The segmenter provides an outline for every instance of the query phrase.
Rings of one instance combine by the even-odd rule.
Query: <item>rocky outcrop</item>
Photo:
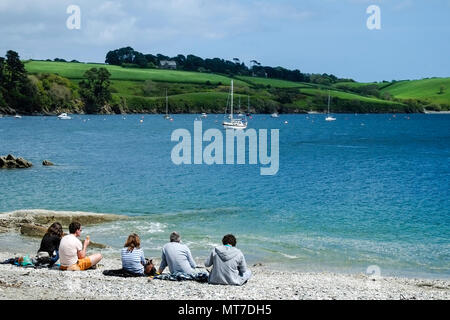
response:
[[[29,210],[20,210],[4,213],[0,213],[0,232],[19,232],[23,235],[33,237],[42,238],[50,225],[54,222],[60,222],[67,232],[69,224],[73,221],[77,221],[84,225],[90,225],[128,219],[128,217],[119,215],[111,214],[95,213],[75,211],[55,211],[39,209],[31,209]],[[100,248],[106,248],[106,245],[94,242],[91,241],[89,247]]]
[[[6,156],[0,156],[0,168],[6,168],[10,169],[15,168],[28,168],[32,166],[32,163],[22,158],[21,157],[17,158],[10,154]]]
[[[42,238],[45,234],[47,232],[48,226],[44,226],[35,224],[31,224],[25,223],[20,226],[20,233],[23,235],[29,236],[31,237]],[[100,248],[104,248],[108,247],[106,245],[90,241],[89,247]]]
[[[75,211],[55,211],[39,209],[28,209],[26,210],[20,210],[4,213],[0,213],[0,228],[13,229],[18,230],[24,224],[34,224],[48,226],[55,222],[60,222],[64,228],[68,228],[69,224],[73,221],[77,221],[84,225],[90,225],[127,219],[127,217],[121,215]]]

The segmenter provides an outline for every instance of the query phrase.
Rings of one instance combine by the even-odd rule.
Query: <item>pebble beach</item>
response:
[[[0,264],[0,300],[171,300],[386,300],[450,300],[450,281],[446,280],[382,277],[374,277],[363,274],[309,273],[269,270],[263,265],[250,266],[253,275],[249,282],[241,287],[216,285],[191,281],[173,281],[153,279],[149,277],[129,278],[106,276],[101,273],[105,270],[122,268],[120,259],[104,258],[97,269],[80,272],[73,272],[45,269],[24,268],[11,265]],[[0,252],[0,261],[19,255],[21,253]]]

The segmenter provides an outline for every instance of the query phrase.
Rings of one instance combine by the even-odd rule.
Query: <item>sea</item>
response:
[[[201,120],[203,130],[214,128],[223,131],[221,124],[225,116],[211,114],[204,118],[190,114],[175,114],[172,121],[165,120],[162,115],[72,115],[72,120],[61,120],[54,116],[24,116],[20,119],[9,117],[0,118],[0,155],[11,154],[25,158],[34,164],[30,169],[0,169],[0,212],[28,209],[43,209],[51,211],[78,211],[127,215],[127,220],[83,227],[84,235],[89,234],[93,241],[108,245],[102,254],[118,257],[128,235],[134,232],[140,236],[146,257],[160,258],[162,246],[167,242],[172,231],[178,231],[197,261],[203,261],[226,233],[234,234],[249,266],[260,264],[272,269],[310,272],[377,273],[382,276],[420,277],[450,279],[450,115],[430,114],[336,114],[337,121],[327,122],[324,114],[281,114],[278,119],[262,114],[252,115],[247,127],[256,131],[278,129],[279,169],[275,175],[261,175],[262,164],[204,164],[174,164],[171,152],[178,143],[170,138],[176,129],[184,129],[191,133],[194,141],[194,123]],[[36,252],[40,241],[12,233],[2,233],[0,237],[0,249]],[[51,160],[55,166],[42,166],[42,160]],[[210,142],[203,142],[203,149]]]

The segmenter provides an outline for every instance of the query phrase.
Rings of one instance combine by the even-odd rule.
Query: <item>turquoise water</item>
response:
[[[193,131],[194,115],[175,115],[173,122],[166,121],[159,115],[95,116],[76,116],[70,121],[59,120],[55,117],[0,118],[0,155],[9,153],[26,158],[35,164],[32,168],[24,170],[0,170],[0,212],[31,208],[124,214],[133,218],[128,221],[84,228],[94,241],[110,244],[109,254],[116,254],[130,232],[139,232],[147,256],[157,256],[172,230],[178,230],[197,258],[205,258],[213,245],[219,244],[224,233],[234,233],[250,264],[258,262],[280,268],[310,271],[363,272],[371,265],[379,265],[382,275],[417,276],[450,278],[450,199],[449,195],[450,159],[450,115],[338,115],[336,122],[324,122],[324,115],[282,115],[277,120],[265,115],[255,115],[249,124],[249,128],[280,128],[280,168],[276,176],[260,176],[260,165],[173,165],[170,152],[176,143],[170,141],[171,132],[179,127]],[[203,122],[203,128],[219,128],[224,116],[209,115]],[[25,245],[29,239],[2,235],[4,247],[8,241]],[[56,166],[43,168],[41,161],[50,159]]]

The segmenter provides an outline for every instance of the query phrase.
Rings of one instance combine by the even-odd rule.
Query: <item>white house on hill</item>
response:
[[[176,61],[165,60],[161,60],[160,63],[160,67],[166,69],[174,69],[174,71],[177,67]]]

